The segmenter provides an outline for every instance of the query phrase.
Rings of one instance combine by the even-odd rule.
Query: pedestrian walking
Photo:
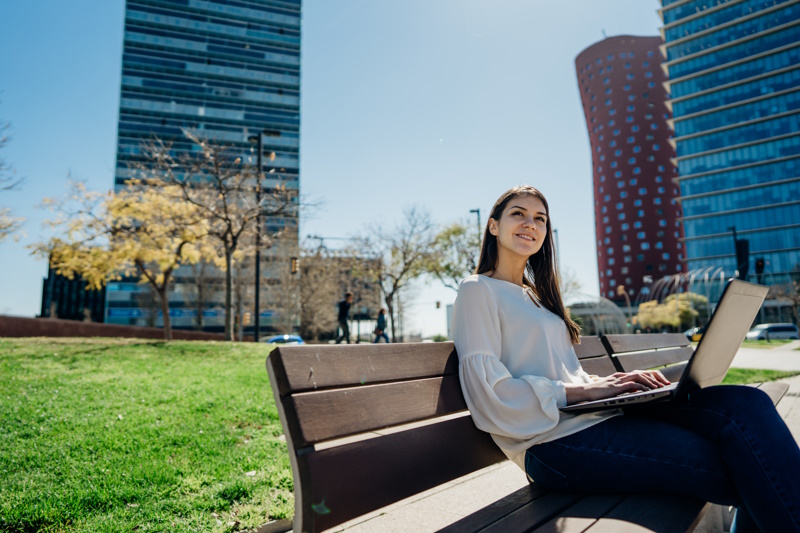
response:
[[[376,336],[373,343],[378,343],[380,338],[384,338],[386,343],[390,342],[388,336],[385,332],[386,328],[386,308],[380,308],[376,323],[376,327],[374,332]]]
[[[347,292],[344,299],[338,303],[338,323],[342,333],[336,338],[336,344],[340,344],[344,338],[349,345],[350,342],[350,335],[348,322],[350,306],[353,300],[353,295],[351,292]]]

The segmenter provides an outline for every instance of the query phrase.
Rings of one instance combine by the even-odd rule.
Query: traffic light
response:
[[[735,241],[737,268],[739,272],[739,279],[746,280],[749,268],[749,240],[745,239],[738,239]]]
[[[251,324],[252,316],[251,312],[245,312],[243,315],[243,324],[245,325],[249,325]]]
[[[755,269],[757,276],[759,284],[763,284],[762,283],[763,274],[765,266],[765,260],[762,256],[755,259]]]
[[[299,265],[299,258],[297,257],[291,257],[291,273],[295,275],[298,271]]]
[[[436,309],[439,309],[441,305],[441,302],[440,301],[436,301]]]

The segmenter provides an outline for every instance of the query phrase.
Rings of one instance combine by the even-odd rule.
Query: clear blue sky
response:
[[[574,73],[574,56],[606,34],[657,35],[659,24],[656,0],[572,0],[568,2],[533,0],[304,0],[302,66],[301,189],[324,203],[301,223],[301,233],[342,238],[399,220],[404,207],[415,203],[429,208],[438,222],[475,221],[469,210],[480,207],[483,223],[496,197],[510,186],[529,183],[541,189],[549,200],[552,219],[559,232],[562,265],[574,272],[588,294],[598,294],[593,218],[590,152]],[[94,189],[111,189],[115,159],[124,5],[122,0],[29,0],[0,2],[0,121],[12,122],[12,141],[2,155],[27,180],[20,191],[0,194],[0,202],[28,219],[22,241],[0,243],[0,313],[33,316],[40,311],[42,279],[47,272],[46,262],[32,258],[25,246],[42,238],[44,213],[36,207],[44,197],[62,195],[68,174],[87,181]],[[444,305],[453,301],[456,293],[433,284],[420,286],[405,329],[430,334],[446,332]]]

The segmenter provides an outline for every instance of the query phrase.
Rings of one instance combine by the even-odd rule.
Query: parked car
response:
[[[697,342],[701,339],[703,334],[705,331],[705,326],[700,327],[694,327],[684,331],[684,335],[686,336],[688,340],[693,342]]]
[[[288,345],[292,345],[305,344],[304,340],[300,336],[296,335],[285,334],[283,335],[278,335],[267,337],[260,337],[259,342],[278,344]]]
[[[800,331],[796,325],[789,323],[772,323],[770,324],[759,324],[750,329],[746,335],[746,340],[765,340],[788,339],[800,339]]]

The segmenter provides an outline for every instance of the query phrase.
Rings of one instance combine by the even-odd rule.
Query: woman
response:
[[[384,338],[385,342],[388,343],[390,342],[388,336],[385,332],[386,328],[386,308],[380,308],[376,323],[376,327],[374,332],[376,336],[373,343],[379,343],[380,338]]]
[[[766,394],[750,387],[714,386],[691,393],[688,398],[632,414],[618,410],[576,415],[559,412],[560,407],[585,400],[606,398],[623,393],[662,387],[670,382],[659,371],[638,371],[601,378],[584,373],[571,346],[579,341],[579,327],[568,317],[559,291],[557,267],[547,199],[534,187],[524,186],[508,190],[495,203],[485,230],[477,272],[462,282],[453,309],[453,335],[460,362],[459,372],[465,399],[477,427],[490,433],[499,447],[535,481],[550,489],[583,492],[657,492],[679,494],[737,507],[737,531],[800,531],[800,450]]]

